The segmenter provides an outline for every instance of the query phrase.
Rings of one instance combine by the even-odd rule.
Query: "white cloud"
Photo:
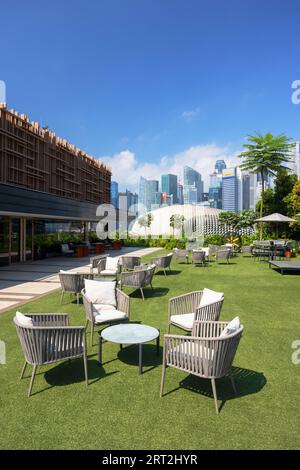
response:
[[[200,112],[200,108],[198,107],[192,110],[187,110],[182,112],[181,116],[186,122],[190,122],[196,118],[199,114]]]
[[[182,182],[183,176],[183,167],[186,165],[191,167],[200,172],[205,183],[206,191],[208,188],[209,176],[213,171],[216,160],[220,159],[224,159],[228,167],[236,165],[240,162],[237,156],[238,152],[230,152],[229,147],[221,147],[215,144],[209,144],[190,147],[182,152],[169,156],[163,156],[157,163],[139,162],[133,152],[126,150],[111,156],[102,157],[101,159],[112,168],[113,180],[119,181],[121,190],[127,188],[133,191],[138,191],[139,179],[142,176],[148,179],[156,179],[160,181],[161,174],[166,173],[172,173],[178,175]]]

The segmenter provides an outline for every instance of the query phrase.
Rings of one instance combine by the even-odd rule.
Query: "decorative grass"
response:
[[[221,410],[220,415],[216,416],[209,382],[172,369],[167,370],[165,397],[159,398],[162,358],[156,358],[155,343],[144,346],[144,375],[138,376],[138,351],[136,346],[126,347],[121,352],[116,344],[103,343],[103,368],[97,366],[97,334],[93,350],[88,349],[88,361],[90,384],[87,389],[84,383],[82,360],[42,367],[38,371],[31,398],[27,399],[30,367],[21,383],[19,378],[23,357],[12,320],[14,311],[0,315],[0,340],[5,340],[7,351],[7,365],[0,365],[0,402],[1,418],[0,449],[247,449],[292,449],[300,447],[299,393],[300,387],[300,366],[292,363],[292,342],[300,338],[299,317],[300,297],[299,276],[294,274],[281,275],[274,270],[269,270],[267,263],[241,257],[233,259],[230,265],[211,263],[205,268],[172,261],[173,272],[166,277],[161,273],[154,277],[154,290],[145,289],[146,301],[142,301],[138,292],[127,290],[131,297],[131,319],[158,327],[161,331],[161,343],[167,327],[168,298],[205,287],[225,292],[225,301],[221,316],[221,320],[229,320],[238,314],[244,326],[244,333],[234,362],[238,396],[233,395],[229,379],[216,381]],[[69,312],[71,324],[84,324],[83,307],[65,297],[65,305],[59,306],[59,292],[20,307],[22,312]]]

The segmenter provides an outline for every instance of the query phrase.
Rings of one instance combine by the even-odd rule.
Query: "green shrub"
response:
[[[218,245],[218,246],[222,245],[226,243],[225,238],[225,236],[221,235],[208,235],[205,237],[204,246],[213,245]]]

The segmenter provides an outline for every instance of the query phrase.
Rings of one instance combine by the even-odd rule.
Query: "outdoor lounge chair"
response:
[[[73,256],[75,252],[73,249],[70,249],[69,244],[62,244],[61,247],[61,254],[67,256]]]
[[[192,263],[195,264],[200,264],[203,266],[205,266],[206,262],[206,252],[201,250],[193,250],[192,253]]]
[[[148,266],[143,266],[137,267],[131,272],[122,272],[120,278],[120,284],[121,290],[124,286],[128,287],[132,287],[140,290],[143,299],[144,301],[144,294],[143,289],[149,285],[153,290],[152,281],[156,267],[154,264],[152,264]]]
[[[122,270],[126,271],[127,270],[132,270],[136,267],[141,265],[141,257],[135,256],[122,256],[120,260],[120,264],[122,268]]]
[[[93,345],[94,326],[98,325],[112,324],[129,321],[130,313],[130,301],[129,296],[116,287],[116,281],[98,280],[96,281],[88,281],[85,283],[85,287],[82,291],[83,302],[86,320],[86,331],[88,328],[88,324],[91,323],[91,348]]]
[[[170,330],[171,324],[186,331],[191,332],[193,328],[194,321],[215,321],[219,320],[220,315],[224,299],[224,294],[221,292],[217,292],[204,288],[206,289],[185,294],[169,299],[168,333]]]
[[[118,273],[120,272],[120,266],[119,259],[120,258],[116,257],[107,256],[100,259],[97,266],[98,274],[102,277],[111,277],[116,278]]]
[[[243,246],[242,245],[241,250],[242,255],[249,255],[251,256],[252,254],[253,246]]]
[[[221,249],[216,251],[216,261],[219,263],[223,261],[226,261],[227,264],[229,264],[229,260],[231,256],[231,252],[230,248],[226,249]]]
[[[151,264],[155,264],[156,268],[158,269],[162,269],[164,273],[165,277],[166,275],[166,269],[168,268],[170,272],[171,270],[171,269],[170,265],[172,260],[173,254],[174,253],[169,253],[169,254],[151,259]]]
[[[179,249],[175,248],[173,251],[175,258],[178,259],[182,260],[183,259],[188,263],[189,258],[189,254],[188,250],[183,249]]]
[[[232,365],[243,331],[243,326],[238,324],[236,329],[231,329],[229,322],[209,321],[207,322],[195,321],[193,327],[192,336],[186,336],[172,335],[168,334],[164,336],[163,364],[160,397],[163,397],[166,371],[166,367],[172,367],[192,375],[211,380],[212,388],[214,399],[216,414],[219,414],[216,386],[216,380],[229,375],[234,392],[236,393],[235,383],[232,374]]]
[[[28,398],[31,394],[36,372],[38,366],[51,364],[61,361],[80,358],[83,358],[86,385],[88,385],[88,377],[86,347],[85,330],[84,326],[69,326],[68,314],[55,314],[51,313],[43,314],[26,314],[26,316],[17,312],[14,321],[25,359],[21,374],[21,380],[23,377],[28,364],[33,366],[32,374],[28,391]]]
[[[97,255],[90,258],[90,263],[89,265],[90,271],[93,275],[95,269],[96,269],[100,261],[101,260],[107,257],[109,255],[103,254],[101,255]]]
[[[84,287],[84,279],[93,279],[93,274],[83,273],[76,273],[72,272],[60,271],[59,276],[62,291],[61,292],[60,304],[62,304],[65,293],[75,294],[77,298],[77,305],[79,305],[79,298],[81,291]]]

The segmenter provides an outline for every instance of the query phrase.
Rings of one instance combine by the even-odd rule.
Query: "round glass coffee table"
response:
[[[147,325],[131,323],[125,323],[111,326],[104,329],[98,334],[98,363],[100,367],[102,363],[102,339],[114,343],[120,344],[121,350],[123,345],[130,345],[137,344],[139,347],[139,374],[142,374],[142,344],[156,340],[156,351],[159,356],[159,345],[160,331],[153,327]]]

